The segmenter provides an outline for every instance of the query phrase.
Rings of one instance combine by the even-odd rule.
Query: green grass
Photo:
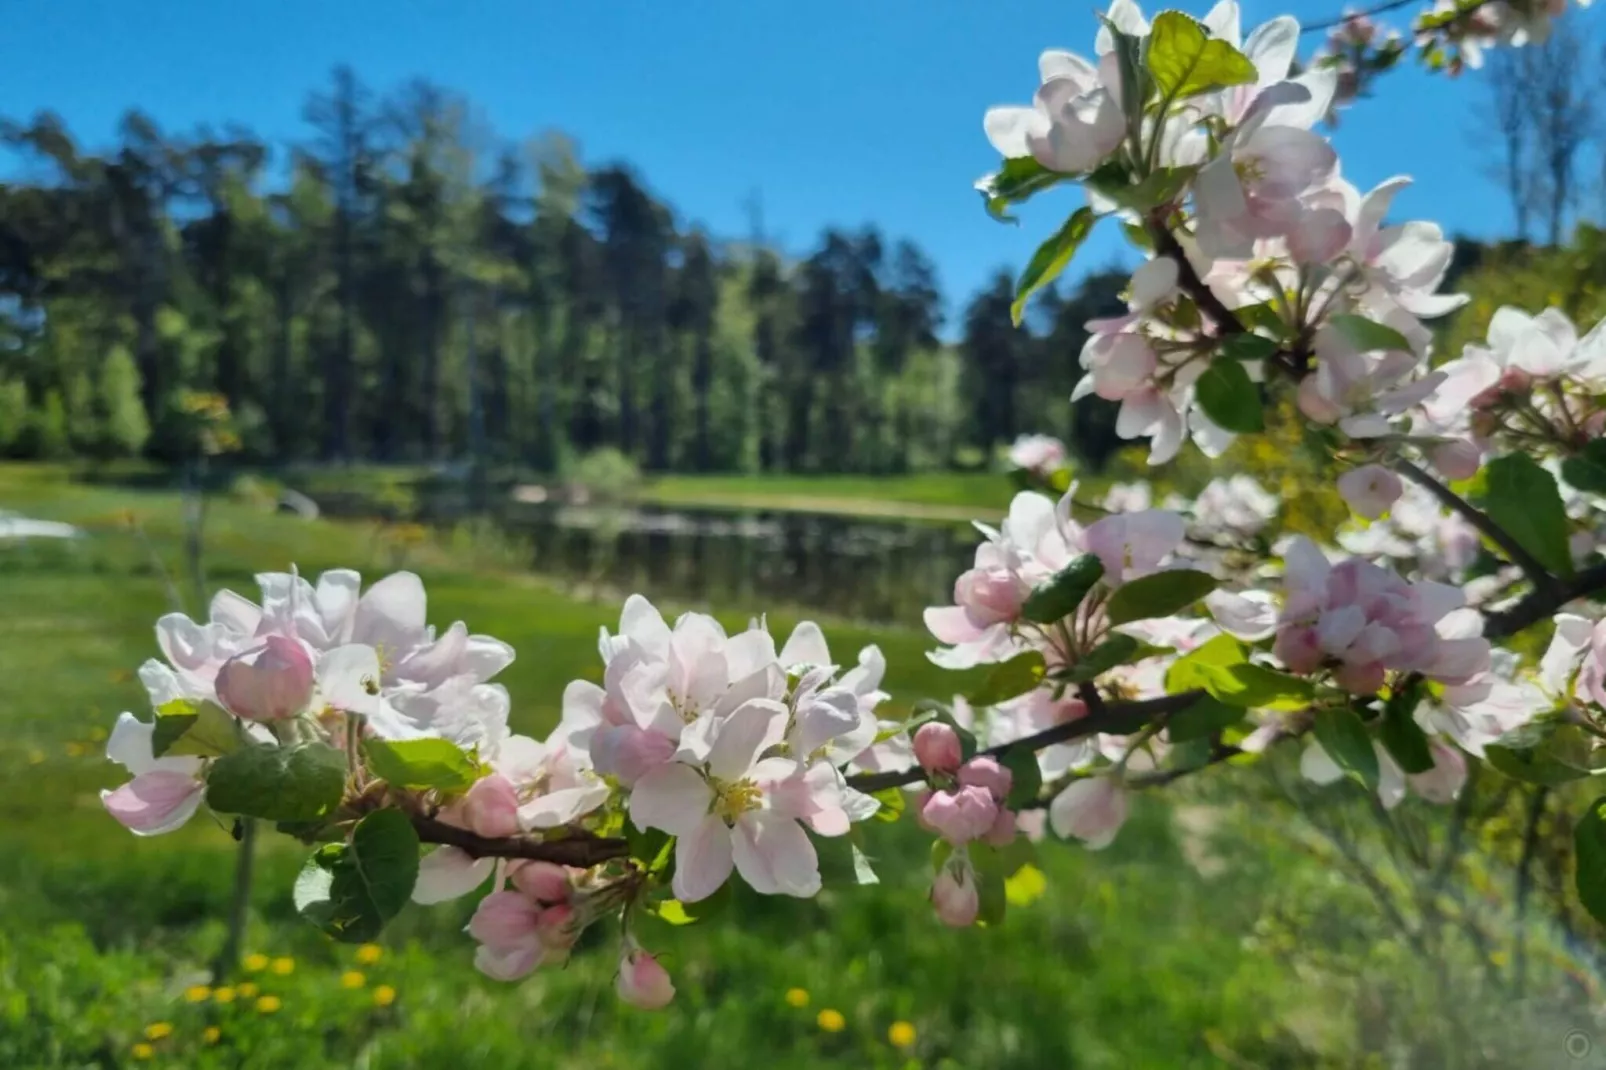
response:
[[[134,1066],[147,1024],[170,1023],[173,1034],[151,1042],[154,1066],[274,1068],[547,1067],[702,1068],[1081,1068],[1356,1065],[1352,978],[1293,972],[1264,934],[1272,906],[1309,900],[1341,919],[1365,918],[1366,897],[1290,851],[1236,850],[1224,876],[1190,866],[1167,804],[1146,796],[1115,846],[1099,855],[1052,843],[1039,851],[1048,891],[995,930],[947,930],[934,921],[923,898],[928,840],[908,820],[869,829],[884,884],[829,890],[808,903],[738,894],[726,915],[680,930],[652,922],[640,934],[669,964],[680,994],[669,1010],[646,1015],[613,999],[614,934],[595,930],[568,967],[509,987],[476,975],[463,926],[473,901],[408,910],[384,936],[384,958],[358,966],[351,948],[328,943],[293,915],[289,891],[303,848],[270,836],[257,883],[248,950],[295,958],[294,972],[248,978],[283,1005],[270,1015],[250,1001],[188,1003],[183,995],[220,944],[233,855],[228,833],[202,818],[169,837],[133,839],[101,812],[96,793],[122,778],[101,756],[105,732],[119,711],[147,709],[133,669],[156,653],[151,624],[167,607],[166,585],[125,518],[132,512],[169,572],[178,571],[180,516],[175,496],[67,484],[59,470],[0,466],[0,507],[83,524],[91,533],[78,543],[0,547],[0,974],[0,1067]],[[425,543],[401,559],[425,576],[434,623],[458,620],[515,644],[520,657],[500,678],[513,693],[515,727],[538,734],[554,722],[563,685],[574,676],[598,677],[597,627],[616,622],[616,605],[575,601],[537,580]],[[339,564],[376,572],[399,557],[368,525],[303,522],[220,500],[208,510],[208,579],[251,592],[251,572],[297,564],[308,575]],[[912,631],[865,632],[825,622],[832,649],[845,656],[872,640],[886,651],[895,701],[952,694],[954,682],[924,659],[927,637]],[[912,1022],[919,1040],[904,1052],[886,1040],[893,1021]],[[845,1016],[842,1032],[822,1031],[814,1016],[829,1007]],[[722,615],[733,626],[765,607],[742,605]],[[1405,1019],[1383,1041],[1436,1025]],[[378,1007],[372,993],[380,983],[395,988],[395,1003]],[[783,997],[793,987],[808,992],[807,1007],[791,1007]],[[340,982],[352,968],[365,974],[356,988]],[[208,1025],[222,1031],[216,1046],[202,1042]]]
[[[1013,493],[1007,480],[995,473],[930,473],[904,476],[788,475],[675,475],[652,479],[637,494],[642,500],[676,505],[789,510],[844,514],[963,520],[1005,512]]]

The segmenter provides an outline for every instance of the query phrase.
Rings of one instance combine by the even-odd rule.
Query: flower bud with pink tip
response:
[[[616,991],[620,999],[634,1007],[647,1010],[662,1009],[673,1000],[675,989],[668,973],[656,958],[631,942],[627,944],[621,957],[616,982]]]
[[[573,889],[569,871],[566,867],[546,861],[528,861],[511,872],[511,878],[515,886],[526,895],[538,902],[549,905],[569,902]]]
[[[501,774],[492,773],[475,782],[464,797],[455,815],[470,829],[480,836],[494,838],[513,836],[520,831],[518,812],[520,802],[517,790],[511,781]]]
[[[994,800],[1001,804],[1009,795],[1013,782],[1012,773],[990,757],[978,756],[961,767],[958,772],[958,779],[961,785],[969,787],[979,787],[988,791]]]
[[[935,877],[931,891],[931,902],[940,921],[952,927],[966,927],[974,923],[979,911],[979,892],[974,872],[967,856],[961,853],[947,861]]]
[[[271,634],[259,646],[232,657],[221,666],[216,677],[216,692],[222,705],[237,716],[253,721],[276,721],[289,719],[304,711],[311,704],[314,687],[314,665],[305,647],[298,640]]]
[[[939,791],[932,794],[921,809],[921,820],[954,846],[960,846],[986,835],[996,822],[999,806],[987,788],[976,786],[963,786],[953,791]]]
[[[958,771],[963,759],[961,742],[957,733],[951,726],[940,722],[930,722],[920,727],[915,733],[913,744],[916,760],[927,774],[952,774]]]

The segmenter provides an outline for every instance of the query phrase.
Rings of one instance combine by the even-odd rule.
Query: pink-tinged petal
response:
[[[688,766],[675,762],[669,762],[649,771],[636,782],[630,798],[630,816],[637,828],[643,830],[658,828],[672,835],[684,836],[699,828],[708,817],[714,798],[713,792],[700,774]]]
[[[735,866],[745,881],[760,893],[810,897],[820,890],[821,882],[816,851],[802,827],[793,819],[762,811],[754,811],[741,815],[731,832]]]
[[[1358,605],[1347,605],[1321,613],[1316,626],[1316,643],[1325,654],[1342,655],[1362,632],[1367,623],[1366,614]]]
[[[412,896],[414,902],[427,905],[456,899],[478,888],[490,877],[495,865],[495,858],[476,859],[456,847],[441,846],[422,858]]]
[[[676,842],[675,869],[672,886],[676,898],[683,902],[695,902],[707,898],[720,888],[729,877],[733,867],[732,832],[720,818],[710,815],[685,834],[679,835]]]
[[[200,805],[205,785],[191,775],[165,770],[156,770],[141,774],[114,791],[103,792],[101,798],[106,810],[121,824],[137,835],[145,836],[161,834],[174,830],[188,821]]]
[[[1301,534],[1291,540],[1284,556],[1285,578],[1290,589],[1309,590],[1318,590],[1325,586],[1331,567],[1327,559],[1311,540]]]
[[[530,861],[510,868],[510,876],[515,886],[528,897],[540,903],[549,905],[568,902],[572,898],[573,889],[568,868],[546,861]]]
[[[255,635],[262,620],[262,609],[236,592],[224,589],[214,595],[209,608],[210,620],[229,631],[242,636]]]
[[[621,1000],[640,1009],[655,1010],[666,1006],[673,1000],[675,989],[667,971],[653,956],[637,948],[633,948],[622,957],[616,981],[616,991]]]
[[[1059,837],[1080,839],[1089,849],[1102,849],[1112,842],[1127,818],[1128,804],[1126,790],[1110,777],[1090,777],[1074,781],[1051,802],[1049,809],[1049,825]]]
[[[433,687],[458,674],[468,646],[468,633],[463,622],[455,622],[445,634],[405,655],[395,666],[392,674],[395,679],[418,683]]]
[[[470,634],[461,664],[461,670],[471,675],[479,682],[491,679],[515,660],[515,651],[509,644],[489,636]]]
[[[500,952],[488,946],[477,947],[474,963],[477,970],[491,979],[508,982],[519,980],[534,971],[541,963],[546,952],[539,942],[531,941],[530,943]]]
[[[850,818],[847,812],[839,808],[821,810],[802,819],[815,834],[827,837],[838,837],[849,833],[851,826]]]
[[[777,656],[773,637],[763,628],[751,628],[729,638],[725,645],[724,651],[730,675],[732,681],[740,681],[775,664]]]
[[[974,641],[982,636],[984,629],[975,624],[963,607],[955,606],[929,607],[924,611],[924,621],[929,631],[940,642],[955,645]]]
[[[106,754],[108,759],[124,766],[132,776],[137,776],[154,770],[159,767],[153,753],[154,722],[142,722],[129,712],[123,712],[119,716],[108,739]]]
[[[481,900],[467,927],[469,933],[477,941],[494,949],[506,949],[517,948],[537,939],[538,928],[542,907],[519,892],[505,890],[492,893]]]
[[[215,685],[220,704],[237,716],[254,721],[278,721],[293,717],[307,709],[312,699],[314,688],[314,669],[311,657],[300,641],[278,635],[269,635],[255,648],[230,658],[219,668]]]
[[[1433,768],[1426,772],[1408,776],[1409,786],[1420,797],[1430,802],[1442,805],[1451,802],[1459,795],[1467,776],[1466,760],[1460,750],[1440,740],[1430,740],[1430,751],[1433,761]]]
[[[1250,591],[1241,594],[1217,590],[1206,595],[1205,604],[1212,617],[1223,630],[1239,638],[1257,640],[1270,636],[1276,630],[1277,610],[1269,595],[1264,592]]]
[[[378,656],[373,647],[363,644],[350,644],[327,651],[319,659],[316,672],[319,695],[324,703],[336,709],[364,715],[378,711],[381,671]]]
[[[1378,796],[1385,810],[1392,810],[1405,796],[1407,787],[1404,773],[1392,757],[1382,745],[1374,741],[1374,747],[1377,757],[1379,768]]]
[[[602,708],[605,697],[603,689],[595,683],[583,680],[574,680],[567,685],[562,696],[559,733],[567,741],[578,747],[587,747],[592,732],[603,722]]]
[[[1426,674],[1435,678],[1453,682],[1462,682],[1488,669],[1490,664],[1491,649],[1489,641],[1482,638],[1440,639],[1433,660],[1424,670]]]
[[[1300,26],[1295,18],[1284,15],[1262,24],[1251,32],[1242,49],[1244,54],[1256,67],[1259,86],[1269,86],[1285,79],[1297,52]]]
[[[1032,106],[1000,106],[987,109],[984,118],[984,131],[993,148],[1007,159],[1020,158],[1031,154],[1027,138],[1032,135],[1041,136],[1048,131],[1049,120]]]
[[[349,643],[353,617],[361,589],[361,575],[353,570],[338,569],[326,571],[320,574],[311,596],[312,607],[321,621],[328,643]]]
[[[1083,57],[1065,50],[1052,49],[1044,51],[1040,56],[1038,63],[1040,83],[1057,78],[1063,78],[1075,81],[1088,88],[1092,88],[1098,84],[1099,78],[1097,68]]]
[[[608,785],[599,779],[580,786],[552,791],[530,800],[518,809],[518,819],[524,827],[534,830],[557,828],[570,823],[604,804],[610,792]]]
[[[606,725],[596,730],[590,742],[590,756],[598,773],[619,778],[627,786],[635,784],[650,771],[671,761],[676,751],[677,742],[654,731],[643,730],[633,725]]]
[[[465,825],[480,836],[494,838],[512,836],[519,832],[519,797],[516,787],[505,777],[497,772],[478,780],[470,788],[461,802],[461,812]]]
[[[403,571],[387,576],[368,589],[358,601],[353,617],[352,636],[354,641],[382,647],[398,656],[411,649],[423,636],[426,626],[427,601],[423,583],[417,575]]]
[[[745,775],[753,766],[777,722],[783,725],[787,714],[786,707],[777,702],[759,699],[748,702],[715,725],[706,762],[711,775],[724,781],[733,781]]]
[[[979,891],[976,884],[974,871],[967,860],[960,863],[945,865],[935,877],[931,891],[931,899],[936,914],[943,923],[952,927],[965,927],[973,924],[979,912]]]
[[[661,614],[646,598],[638,594],[632,594],[627,600],[621,612],[620,633],[634,641],[655,658],[661,659],[667,656],[671,633]]]

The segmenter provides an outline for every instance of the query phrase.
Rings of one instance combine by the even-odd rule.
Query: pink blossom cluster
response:
[[[1249,640],[1274,636],[1273,654],[1291,672],[1305,676],[1329,671],[1337,685],[1356,694],[1373,695],[1383,686],[1388,671],[1419,673],[1444,682],[1464,682],[1489,668],[1490,645],[1481,635],[1482,619],[1475,611],[1458,612],[1465,599],[1461,589],[1429,581],[1410,583],[1388,569],[1354,557],[1333,565],[1311,541],[1301,536],[1292,539],[1285,553],[1284,601],[1280,611],[1268,598],[1217,591],[1207,597],[1207,605],[1219,625],[1229,633]]]

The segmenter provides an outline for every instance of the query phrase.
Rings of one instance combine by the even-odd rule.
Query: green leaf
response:
[[[1102,578],[1104,570],[1099,558],[1092,554],[1082,554],[1071,561],[1048,582],[1034,589],[1024,602],[1022,608],[1022,618],[1035,623],[1054,623],[1074,613],[1093,586]]]
[[[655,913],[658,918],[674,926],[690,925],[699,920],[686,912],[685,905],[675,899],[667,899],[658,904]]]
[[[1240,708],[1297,709],[1305,707],[1314,695],[1314,688],[1308,680],[1249,663],[1243,645],[1231,636],[1221,634],[1175,661],[1166,676],[1166,692],[1176,694],[1201,689],[1223,703]]]
[[[328,817],[341,804],[347,772],[345,756],[339,751],[323,743],[307,743],[289,747],[258,745],[243,747],[213,761],[207,777],[206,804],[216,812],[286,822],[312,822]]]
[[[940,872],[953,853],[953,846],[945,840],[939,838],[933,841],[931,852],[931,865],[934,873]]]
[[[1071,665],[1056,673],[1056,679],[1074,683],[1080,683],[1090,681],[1118,666],[1136,660],[1139,653],[1149,656],[1146,647],[1133,637],[1120,633],[1116,633]]]
[[[874,744],[879,744],[901,735],[912,735],[919,727],[931,721],[939,719],[936,711],[928,709],[918,713],[902,722],[880,730],[874,740]]]
[[[1154,18],[1144,62],[1163,99],[1168,101],[1196,96],[1225,87],[1253,83],[1258,76],[1255,66],[1250,60],[1225,40],[1210,38],[1206,29],[1201,23],[1178,11],[1164,11]]]
[[[1110,35],[1117,64],[1120,87],[1119,99],[1124,103],[1130,148],[1136,152],[1140,143],[1142,130],[1142,116],[1151,95],[1154,86],[1143,64],[1143,39],[1123,31],[1101,13],[1099,18]]]
[[[995,926],[1003,922],[1007,907],[1006,881],[1015,870],[1008,866],[1006,858],[996,849],[984,844],[974,843],[968,848],[975,869],[978,888],[979,906],[977,920],[984,925]]]
[[[632,822],[627,822],[624,832],[629,848],[631,857],[641,863],[650,871],[658,870],[660,862],[667,862],[668,854],[672,839],[668,834],[657,828],[642,831]]]
[[[993,706],[1036,689],[1044,678],[1046,669],[1042,652],[1031,650],[1017,655],[997,665],[981,685],[967,698],[971,705],[980,708]]]
[[[1588,442],[1578,454],[1567,458],[1561,463],[1562,475],[1569,485],[1580,490],[1606,495],[1606,438],[1597,438]]]
[[[1398,330],[1362,316],[1351,314],[1341,314],[1331,317],[1330,323],[1346,341],[1359,351],[1366,352],[1381,350],[1413,352],[1409,340]]]
[[[987,211],[995,219],[1001,222],[1018,222],[1017,217],[1010,215],[1007,210],[1010,206],[1024,202],[1037,193],[1068,179],[1072,176],[1050,171],[1042,166],[1033,156],[1005,159],[999,172],[985,176],[974,185],[981,194]]]
[[[1228,335],[1222,342],[1219,352],[1220,358],[1237,361],[1259,361],[1268,359],[1277,352],[1279,345],[1277,341],[1255,333],[1240,332]]]
[[[1125,583],[1114,592],[1106,607],[1110,625],[1115,626],[1137,621],[1169,616],[1193,604],[1216,588],[1217,582],[1211,575],[1189,568],[1163,571]]]
[[[901,788],[892,787],[871,794],[881,805],[880,809],[875,812],[875,819],[885,822],[896,822],[905,811],[907,803],[906,794]]]
[[[1426,689],[1424,681],[1418,680],[1411,687],[1395,692],[1386,702],[1379,734],[1380,740],[1402,770],[1408,774],[1426,773],[1435,766],[1426,736],[1414,719],[1414,712]]]
[[[869,860],[857,845],[851,845],[853,866],[855,879],[859,885],[871,885],[880,883],[879,878],[874,871]]]
[[[1485,746],[1485,758],[1488,763],[1507,776],[1522,782],[1544,786],[1556,786],[1591,776],[1592,739],[1584,729],[1575,725],[1532,724],[1506,734],[1498,742]]]
[[[329,844],[314,852],[296,880],[293,893],[295,905],[301,916],[338,941],[357,943],[372,941],[408,902],[418,877],[420,844],[409,818],[399,810],[385,809],[368,814],[356,826],[350,842]]]
[[[1379,762],[1372,740],[1360,718],[1349,708],[1341,708],[1320,711],[1315,719],[1314,730],[1317,741],[1336,765],[1356,778],[1370,790],[1377,790],[1380,773]]]
[[[1017,746],[1006,749],[998,758],[1000,765],[1009,770],[1012,776],[1012,786],[1005,803],[1008,808],[1017,811],[1036,800],[1041,791],[1042,783],[1041,774],[1035,751],[1028,747]]]
[[[1241,722],[1245,716],[1245,708],[1229,705],[1207,695],[1201,697],[1191,705],[1170,717],[1166,723],[1167,738],[1174,744],[1206,740],[1226,728]]]
[[[1243,644],[1230,635],[1222,634],[1211,639],[1176,660],[1168,671],[1165,682],[1167,692],[1173,694],[1197,690],[1207,690],[1214,671],[1246,663],[1247,657]]]
[[[1111,161],[1090,175],[1086,182],[1097,192],[1121,207],[1143,213],[1178,200],[1199,170],[1196,166],[1157,169],[1141,182],[1131,183],[1128,168],[1116,161]]]
[[[1511,454],[1492,460],[1486,467],[1487,483],[1483,504],[1490,518],[1551,573],[1565,577],[1573,572],[1568,536],[1568,520],[1556,481],[1552,475],[1526,454]]]
[[[1053,281],[1070,262],[1091,231],[1096,218],[1091,208],[1084,206],[1073,213],[1066,223],[1035,252],[1017,283],[1016,294],[1011,306],[1012,321],[1017,327],[1021,324],[1027,302],[1035,291]]]
[[[1597,921],[1606,924],[1606,796],[1594,801],[1584,813],[1575,827],[1575,884],[1580,901]]]
[[[243,744],[242,733],[235,718],[215,704],[180,699],[167,703],[158,708],[152,739],[152,753],[157,759],[166,755],[188,755],[204,757],[215,757],[234,751]]]
[[[366,741],[363,748],[370,771],[393,786],[408,789],[433,789],[450,793],[459,793],[467,790],[481,776],[481,768],[474,758],[455,744],[445,739],[423,738],[395,741],[372,739]]]
[[[1286,340],[1289,333],[1288,325],[1284,321],[1277,305],[1273,300],[1232,310],[1240,322],[1252,329],[1269,332],[1274,339]],[[1231,335],[1228,339],[1246,337],[1246,335]],[[1235,357],[1231,359],[1243,359]]]
[[[1195,383],[1196,399],[1207,416],[1223,429],[1237,433],[1257,433],[1264,429],[1263,407],[1259,389],[1239,362],[1231,359],[1214,360]]]

